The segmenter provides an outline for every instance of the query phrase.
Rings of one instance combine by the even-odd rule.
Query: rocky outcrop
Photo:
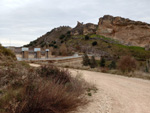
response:
[[[85,35],[94,34],[101,35],[115,39],[119,41],[124,44],[129,45],[139,46],[144,47],[148,45],[150,45],[150,24],[144,23],[144,22],[129,20],[131,19],[127,19],[120,17],[115,17],[108,15],[106,15],[99,19],[99,21],[98,25],[97,25],[91,23],[85,24],[78,22],[76,27],[71,30],[71,34],[74,35]]]
[[[79,22],[78,21],[76,27],[71,30],[71,35],[79,35],[83,34],[83,32],[84,24]]]
[[[86,24],[85,23],[83,30],[83,34],[85,35],[92,34],[96,34],[97,25],[90,23]]]
[[[85,35],[92,34],[96,34],[97,25],[90,23],[85,24],[78,22],[77,21],[77,25],[73,30],[72,28],[71,34],[74,35]]]
[[[138,21],[134,21],[127,19],[119,17],[114,17],[109,15],[105,15],[105,16],[99,19],[98,28],[95,34],[102,35],[112,38],[116,39],[124,43],[125,44],[137,46],[145,47],[145,46],[150,44],[150,24],[149,24],[142,22]]]

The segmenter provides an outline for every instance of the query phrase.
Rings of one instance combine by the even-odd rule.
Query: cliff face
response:
[[[74,35],[83,35],[94,34],[101,35],[115,39],[119,41],[124,44],[129,45],[145,47],[149,47],[150,43],[150,24],[145,23],[143,22],[137,21],[133,21],[129,19],[127,19],[120,17],[114,17],[109,15],[105,15],[105,16],[99,19],[99,21],[98,25],[93,24],[91,23],[85,24],[78,22],[77,26],[71,30],[71,34]]]
[[[137,21],[134,21],[127,19],[119,17],[115,17],[107,15],[105,15],[105,16],[99,19],[98,28],[96,32],[96,34],[101,35],[107,36],[108,37],[116,39],[124,43],[125,44],[131,45],[144,47],[149,45],[150,43],[150,24],[145,23]]]

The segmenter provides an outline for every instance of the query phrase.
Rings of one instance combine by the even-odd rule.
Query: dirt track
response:
[[[73,73],[78,73],[76,72],[82,73],[82,75],[88,82],[93,83],[97,86],[98,90],[99,89],[97,93],[92,96],[93,100],[87,107],[79,110],[79,113],[150,113],[150,81],[146,80],[139,79],[135,78],[131,78],[120,76],[115,75],[107,74],[96,72],[85,71],[75,70],[69,70]]]

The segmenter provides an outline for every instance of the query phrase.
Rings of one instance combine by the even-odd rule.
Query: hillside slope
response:
[[[88,35],[95,34],[100,35],[114,39],[115,39],[122,43],[123,44],[131,46],[138,46],[143,47],[150,48],[150,24],[138,21],[135,21],[128,19],[120,17],[114,17],[109,15],[105,15],[99,19],[98,25],[90,23],[85,24],[78,22],[75,28],[71,29],[73,28],[66,26],[56,28],[51,31],[40,37],[36,40],[25,46],[32,47],[43,47],[49,45],[50,42],[55,39],[57,41],[60,36],[67,33],[69,31],[70,31],[72,36],[83,35]]]
[[[52,41],[56,41],[54,43],[57,41],[58,42],[59,41],[59,37],[64,34],[65,34],[73,28],[67,26],[63,26],[61,27],[55,28],[49,32],[48,32],[42,36],[35,40],[30,42],[30,44],[24,46],[32,48],[35,47],[43,47],[41,48],[45,47],[49,47],[49,45]]]
[[[53,53],[57,53],[57,55],[61,55],[60,50],[60,49],[64,49],[65,51],[69,51],[69,53],[74,52],[85,52],[92,53],[98,56],[102,55],[115,58],[118,58],[123,55],[131,55],[135,57],[139,60],[145,60],[150,58],[150,24],[145,23],[131,20],[119,17],[115,17],[107,15],[105,15],[105,16],[99,19],[99,21],[98,25],[97,25],[90,23],[85,24],[78,22],[75,28],[68,27],[60,27],[56,28],[42,36],[36,40],[33,41],[29,44],[24,46],[31,48],[37,47],[46,48],[51,48],[55,49]]]

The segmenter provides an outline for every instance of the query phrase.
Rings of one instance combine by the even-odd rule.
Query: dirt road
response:
[[[85,71],[75,70],[69,70],[73,73],[78,73],[76,72],[82,73],[82,75],[88,82],[93,83],[96,85],[99,90],[98,91],[98,92],[91,97],[93,100],[86,108],[81,108],[79,111],[79,113],[150,113],[150,81],[146,80],[139,79],[135,78],[131,78],[115,75],[107,74],[96,72]]]

